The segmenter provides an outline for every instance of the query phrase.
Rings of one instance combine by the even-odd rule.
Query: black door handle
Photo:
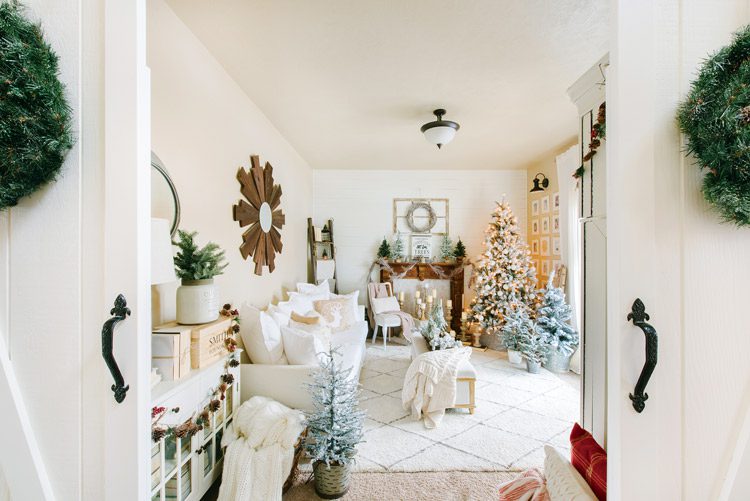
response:
[[[634,325],[640,328],[646,337],[645,354],[646,359],[642,370],[635,387],[634,392],[629,395],[635,410],[639,413],[643,411],[645,407],[645,401],[649,398],[645,390],[649,380],[657,364],[658,338],[655,328],[647,322],[651,318],[645,311],[645,305],[640,299],[636,299],[633,304],[631,313],[628,314],[627,319],[632,320]]]
[[[124,401],[130,385],[125,385],[124,379],[113,354],[113,340],[114,328],[117,323],[125,319],[131,314],[131,310],[127,306],[125,297],[119,293],[114,302],[114,306],[109,312],[113,316],[104,323],[102,330],[102,356],[114,379],[115,383],[111,386],[116,402],[120,403]]]

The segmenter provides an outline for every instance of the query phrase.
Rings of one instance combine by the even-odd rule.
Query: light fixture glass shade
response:
[[[177,281],[174,268],[173,250],[170,232],[170,223],[167,219],[151,218],[151,284],[161,284]]]
[[[455,128],[448,126],[437,126],[424,130],[425,137],[431,144],[442,145],[449,143],[454,139],[456,132]]]

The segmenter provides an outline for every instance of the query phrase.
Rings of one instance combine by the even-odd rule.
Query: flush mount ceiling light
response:
[[[443,120],[442,116],[446,114],[446,109],[437,109],[433,111],[438,120],[424,124],[421,128],[421,131],[429,142],[436,145],[439,149],[443,145],[452,141],[455,136],[456,132],[460,127],[458,123],[451,121]]]
[[[536,192],[541,192],[545,190],[549,185],[549,180],[543,173],[538,173],[533,180],[533,186],[530,191],[531,193]]]

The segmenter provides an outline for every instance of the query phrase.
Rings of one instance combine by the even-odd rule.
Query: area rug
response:
[[[516,474],[505,472],[435,472],[431,473],[353,473],[348,494],[339,499],[346,501],[437,501],[478,501],[495,500],[498,496],[498,486],[505,482],[514,478]],[[306,476],[298,481],[283,498],[286,501],[305,501],[319,499],[315,494],[312,480],[305,484]]]
[[[390,345],[386,348],[368,343],[366,360],[361,374],[362,394],[361,406],[368,416],[365,422],[365,442],[360,445],[354,472],[517,471],[530,467],[542,467],[544,458],[543,446],[548,443],[567,455],[570,449],[569,436],[573,423],[579,419],[580,401],[576,376],[559,377],[545,370],[536,375],[509,363],[505,352],[473,350],[471,360],[477,371],[476,396],[477,407],[474,416],[463,409],[450,409],[438,429],[427,430],[421,421],[414,421],[401,406],[401,391],[404,376],[410,362],[409,347]]]

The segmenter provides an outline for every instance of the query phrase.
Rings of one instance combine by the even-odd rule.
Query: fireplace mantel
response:
[[[450,297],[452,301],[451,322],[451,327],[459,336],[461,332],[461,316],[463,305],[464,279],[464,263],[448,262],[424,263],[402,262],[388,262],[389,269],[383,266],[380,271],[380,282],[392,282],[392,273],[399,275],[406,272],[402,279],[433,280],[438,280],[442,279],[450,281]]]

